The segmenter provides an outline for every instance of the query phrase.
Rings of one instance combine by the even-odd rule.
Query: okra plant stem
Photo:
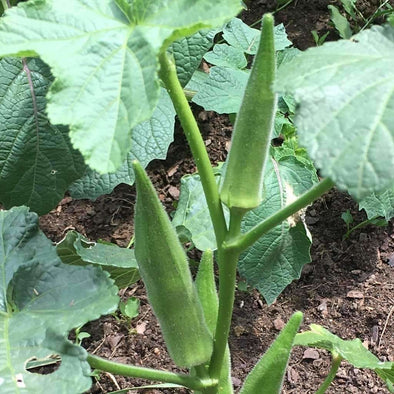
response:
[[[226,243],[239,236],[241,229],[241,222],[245,211],[234,208],[230,210],[230,226],[224,243],[219,245],[217,257],[219,268],[219,306],[217,324],[214,339],[214,348],[210,363],[210,377],[214,379],[219,379],[229,334],[232,316],[235,292],[236,280],[236,271],[240,253],[226,247]]]
[[[207,152],[197,124],[182,87],[178,79],[174,62],[169,57],[164,50],[159,56],[160,66],[159,75],[165,86],[170,96],[192,152],[201,180],[209,211],[213,224],[217,245],[221,244],[224,240],[227,228],[215,178]]]
[[[334,184],[330,179],[325,178],[309,190],[303,194],[292,203],[279,210],[279,211],[272,215],[262,222],[254,227],[246,233],[238,236],[226,245],[230,248],[235,249],[241,252],[251,246],[262,236],[270,230],[284,221],[284,220],[293,215],[310,204],[334,186]]]
[[[4,10],[6,10],[11,7],[9,0],[1,0],[1,4],[2,4]]]
[[[342,360],[343,360],[341,356],[337,354],[333,354],[332,359],[332,365],[330,370],[326,378],[319,388],[316,392],[316,394],[324,394],[334,379],[335,377]]]
[[[217,384],[217,382],[210,379],[202,380],[198,378],[183,374],[166,371],[158,370],[113,362],[90,354],[88,354],[87,360],[91,367],[118,375],[126,376],[170,383],[178,384],[189,388],[193,390],[203,390],[206,388]]]

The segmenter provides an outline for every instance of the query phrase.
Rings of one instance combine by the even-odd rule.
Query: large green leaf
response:
[[[294,345],[305,346],[312,346],[328,350],[332,353],[338,355],[357,368],[366,368],[374,370],[385,382],[388,386],[391,392],[394,392],[394,362],[381,362],[377,357],[364,347],[360,339],[348,340],[343,340],[330,332],[320,325],[312,324],[310,326],[310,331],[304,332],[296,335]]]
[[[158,104],[149,120],[142,122],[133,129],[131,143],[131,149],[128,153],[126,159],[120,168],[114,173],[105,174],[101,175],[94,170],[88,169],[83,177],[79,179],[71,185],[69,189],[73,198],[84,198],[95,199],[101,195],[110,193],[119,183],[134,184],[134,173],[132,167],[132,161],[136,159],[145,167],[152,159],[166,159],[167,151],[169,145],[173,140],[175,117],[175,111],[173,107],[171,99],[165,89],[161,89],[161,92]]]
[[[5,393],[41,393],[45,386],[48,393],[59,393],[82,392],[91,386],[90,369],[86,361],[86,353],[83,349],[68,342],[66,337],[69,330],[115,310],[118,302],[117,289],[105,273],[100,268],[69,266],[61,263],[52,244],[39,230],[37,215],[28,212],[26,206],[0,212],[0,269],[0,354],[0,392]],[[26,371],[26,363],[33,360],[50,358],[54,354],[61,357],[61,366],[55,371],[47,376]]]
[[[258,289],[268,303],[272,303],[288,284],[300,277],[302,267],[311,260],[309,253],[311,242],[302,219],[302,214],[289,218],[263,236],[251,247],[240,256],[239,271],[246,279],[249,284]],[[245,232],[293,201],[297,197],[312,187],[317,180],[316,172],[301,158],[293,156],[283,156],[278,160],[274,158],[268,161],[264,181],[263,201],[259,207],[246,214],[241,227]]]
[[[197,248],[204,251],[210,249],[215,250],[217,247],[212,222],[209,213],[199,174],[185,175],[181,180],[181,191],[177,209],[172,221],[173,227],[182,226],[187,228],[192,235],[192,241]],[[228,219],[229,213],[227,208],[223,206],[226,218]],[[216,178],[219,183],[220,177],[219,169],[216,174]]]
[[[186,37],[180,40],[175,41],[170,48],[173,54],[176,65],[178,78],[182,86],[184,86],[188,83],[196,69],[198,68],[205,53],[211,48],[216,31],[205,29],[189,37]]]
[[[125,288],[134,283],[140,278],[138,269],[138,265],[134,255],[134,250],[126,248],[121,248],[114,244],[90,241],[75,231],[69,231],[64,239],[57,244],[56,251],[63,263],[73,265],[81,265],[85,266],[89,264],[103,267],[101,268],[108,272],[119,288]]]
[[[237,69],[242,69],[246,68],[247,64],[247,60],[243,50],[229,45],[225,43],[217,44],[213,47],[213,50],[205,54],[204,57],[205,60],[213,65],[232,68]]]
[[[372,28],[357,35],[353,39],[329,43],[317,48],[311,48],[280,68],[276,85],[277,91],[293,93],[300,104],[296,120],[300,141],[304,145],[324,176],[331,178],[340,188],[346,189],[357,198],[363,197],[374,191],[380,191],[391,186],[394,180],[394,94],[394,28],[386,25]]]
[[[46,94],[53,79],[49,67],[38,59],[31,59],[5,58],[0,60],[0,200],[5,208],[17,205],[26,205],[39,214],[44,214],[50,211],[61,199],[70,184],[81,176],[86,167],[80,154],[72,148],[68,135],[68,129],[63,126],[55,126],[50,123],[45,112],[46,104]]]
[[[195,95],[192,100],[192,101],[201,106],[206,110],[215,111],[219,113],[238,113],[249,76],[249,71],[234,68],[214,66],[210,70],[209,76],[201,86],[199,91]]]
[[[377,217],[384,217],[387,221],[394,217],[394,185],[392,187],[382,192],[378,193],[373,193],[363,199],[359,202],[359,206],[360,210],[363,209],[366,211],[368,219],[371,219]]]
[[[272,394],[279,394],[281,390],[294,339],[301,323],[303,316],[301,312],[296,312],[291,317],[289,321],[282,330],[279,335],[246,378],[245,382],[239,394],[254,394],[261,392]]]
[[[101,173],[114,172],[123,162],[131,146],[131,129],[151,116],[159,95],[159,86],[157,74],[158,65],[157,54],[174,41],[203,28],[221,24],[237,13],[241,6],[238,0],[221,0],[213,2],[208,0],[159,0],[124,2],[109,0],[69,0],[66,7],[63,0],[31,0],[7,11],[0,24],[0,56],[13,55],[24,56],[38,54],[50,66],[56,79],[48,96],[48,113],[52,123],[69,124],[71,140],[74,146],[81,151],[90,167]]]
[[[247,25],[238,18],[234,18],[223,28],[223,38],[233,47],[241,49],[248,54],[256,54],[260,38],[261,32],[257,29],[252,28]],[[277,51],[282,50],[292,44],[287,38],[287,35],[283,24],[275,26],[274,32],[275,36],[275,48]]]
[[[220,113],[237,113],[240,107],[249,76],[249,70],[245,69],[247,62],[244,53],[251,54],[256,53],[260,37],[260,31],[252,28],[243,23],[240,19],[234,18],[223,28],[223,38],[230,44],[218,44],[214,46],[213,51],[208,52],[203,58],[216,66],[210,68],[209,76],[198,88],[197,92],[193,98],[192,101],[201,106],[206,110],[211,110]],[[275,47],[277,51],[282,50],[292,43],[288,40],[283,25],[279,25],[274,28],[275,38]],[[281,56],[281,63],[286,57]]]
[[[287,285],[300,276],[303,265],[310,262],[310,237],[302,220],[302,215],[295,215],[276,227],[261,238],[240,257],[239,271],[247,280],[250,285],[256,287],[264,297],[268,303],[272,303]],[[274,157],[267,162],[262,203],[259,207],[247,214],[242,223],[242,230],[246,231],[259,223],[289,203],[306,191],[317,181],[317,175],[312,163],[305,155],[302,149],[299,153],[293,145],[285,146],[271,150]],[[173,219],[173,226],[185,226],[192,235],[192,241],[199,250],[216,249],[215,237],[199,176],[199,174],[185,176],[181,182],[181,193],[177,210]],[[220,169],[216,177],[220,178]],[[227,217],[229,212],[225,211]]]

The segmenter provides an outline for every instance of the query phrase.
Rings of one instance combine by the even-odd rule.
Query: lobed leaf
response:
[[[257,51],[261,32],[257,29],[252,28],[247,25],[238,18],[234,18],[223,28],[223,38],[232,46],[236,48],[242,49],[245,53],[254,55]],[[287,35],[283,24],[281,24],[276,26],[274,30],[275,38],[275,49],[279,51],[293,44],[287,39]]]
[[[102,270],[94,267],[73,267],[61,263],[52,244],[39,230],[37,215],[30,213],[26,207],[20,207],[0,212],[0,275],[2,279],[0,283],[0,389],[1,393],[18,393],[22,392],[41,393],[42,387],[57,388],[49,392],[82,392],[90,388],[91,382],[89,365],[86,361],[86,351],[78,346],[71,344],[66,337],[68,331],[100,316],[114,311],[118,305],[117,288]],[[47,376],[26,371],[26,365],[29,361],[52,358],[54,354],[61,357],[60,368]]]
[[[49,67],[39,59],[13,58],[5,58],[0,60],[0,200],[5,208],[20,205],[27,205],[32,210],[41,215],[47,213],[58,204],[70,184],[81,176],[86,167],[82,157],[78,151],[74,150],[69,139],[67,127],[52,125],[48,119],[46,112],[46,95],[53,80]]]
[[[157,74],[158,65],[157,54],[175,40],[194,33],[202,28],[222,24],[241,9],[238,0],[221,0],[214,2],[206,0],[172,0],[124,2],[109,0],[69,0],[66,8],[63,0],[32,0],[8,10],[0,22],[0,56],[39,56],[49,64],[56,79],[51,88],[48,97],[48,113],[52,123],[69,125],[72,145],[80,150],[89,166],[101,173],[114,172],[123,162],[131,146],[131,130],[138,124],[150,117],[156,105],[159,94],[159,86]]]
[[[221,67],[215,66],[210,69],[209,76],[192,99],[193,102],[201,106],[206,110],[213,111],[220,113],[237,113],[239,110],[249,76],[249,71],[245,70],[235,69],[227,67]]]
[[[279,92],[291,92],[299,103],[299,109],[295,120],[301,144],[307,148],[310,155],[323,176],[331,178],[339,188],[345,189],[357,199],[364,197],[372,192],[378,192],[392,186],[394,179],[393,169],[394,163],[394,69],[392,65],[394,61],[394,28],[387,25],[374,27],[354,36],[352,40],[340,41],[309,49],[281,67],[278,72],[276,88]]]
[[[374,370],[385,382],[391,392],[394,392],[394,362],[381,362],[377,357],[364,347],[360,339],[348,340],[344,340],[333,334],[320,325],[312,324],[310,326],[310,331],[304,332],[297,335],[294,342],[294,346],[312,346],[328,350],[332,353],[337,354],[357,368],[366,368]]]
[[[115,173],[101,174],[88,168],[83,177],[74,182],[69,188],[72,198],[84,198],[95,199],[101,195],[110,193],[118,184],[123,183],[131,185],[134,183],[134,172],[132,168],[132,162],[137,159],[145,168],[152,159],[165,159],[166,157],[169,144],[173,141],[173,137],[175,120],[175,111],[173,107],[171,99],[165,89],[161,89],[158,105],[155,109],[150,119],[141,123],[134,128],[132,132],[131,143],[131,148],[127,155],[127,157],[120,168]]]
[[[239,272],[247,281],[250,285],[257,288],[269,305],[276,299],[286,286],[299,277],[303,266],[310,262],[310,252],[311,240],[302,218],[303,212],[289,218],[260,238],[255,244],[242,254],[239,263]],[[283,156],[278,160],[274,158],[268,161],[264,179],[263,201],[259,207],[246,214],[242,224],[242,230],[245,232],[293,201],[299,196],[312,187],[317,180],[316,172],[311,166],[306,164],[303,158],[299,158],[295,156]]]
[[[75,231],[69,231],[66,236],[61,242],[57,244],[56,249],[58,255],[64,264],[85,266],[90,264],[94,266],[99,266],[110,274],[110,276],[114,281],[117,287],[122,288],[126,288],[140,279],[138,265],[134,255],[134,249],[121,248],[114,244],[108,243],[92,242]]]
[[[198,174],[182,176],[181,183],[181,191],[177,209],[173,218],[172,223],[174,227],[183,226],[187,228],[192,235],[191,239],[197,249],[205,251],[209,249],[216,250],[217,246],[212,223],[209,213],[200,178]],[[229,211],[224,205],[223,207],[226,219],[229,220]],[[219,183],[220,174],[218,171],[216,178]]]
[[[394,185],[392,187],[386,190],[379,193],[373,193],[363,199],[359,202],[359,210],[363,209],[366,211],[368,219],[371,219],[377,217],[384,217],[387,221],[394,217]]]
[[[247,64],[247,60],[243,50],[239,48],[236,48],[224,43],[225,44],[217,44],[214,46],[212,51],[208,52],[203,56],[205,60],[213,65],[225,67],[229,67],[235,69],[242,69],[246,68]]]
[[[290,218],[263,236],[248,250],[241,257],[238,268],[249,284],[259,290],[268,303],[272,303],[288,284],[299,277],[303,266],[311,260],[309,253],[311,242],[308,232],[303,222],[302,213]],[[267,162],[262,204],[247,214],[242,223],[243,232],[256,225],[279,209],[292,201],[311,187],[317,180],[317,175],[312,163],[303,150],[298,150],[294,143],[288,145],[285,143],[283,147],[273,149],[274,157]],[[198,174],[184,176],[181,181],[181,193],[177,209],[173,221],[174,226],[184,225],[192,235],[192,241],[199,250],[216,249],[216,244],[212,225]],[[216,177],[220,178],[220,169]],[[229,213],[225,208],[226,218]]]
[[[193,74],[200,64],[204,54],[212,47],[214,38],[216,31],[205,29],[200,31],[189,37],[186,37],[173,43],[170,48],[173,54],[176,66],[178,78],[182,86],[186,86]]]

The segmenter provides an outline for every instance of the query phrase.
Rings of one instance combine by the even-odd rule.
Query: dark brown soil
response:
[[[348,195],[332,190],[308,209],[306,221],[313,236],[312,263],[305,266],[301,279],[291,284],[272,306],[267,306],[256,291],[237,291],[230,341],[233,369],[233,382],[236,389],[240,388],[244,378],[277,335],[280,329],[294,311],[300,310],[305,314],[303,330],[311,323],[320,324],[344,339],[360,338],[366,346],[383,361],[394,361],[394,326],[393,322],[394,296],[393,267],[387,263],[394,260],[394,235],[393,222],[386,228],[367,227],[353,233],[349,240],[342,241],[345,227],[340,214],[350,208],[357,224],[366,217]],[[134,296],[141,300],[140,316],[129,322],[110,315],[84,326],[84,330],[92,335],[83,342],[88,351],[111,360],[164,369],[176,370],[168,357],[158,324],[149,307],[142,283],[121,291],[122,298]],[[101,238],[126,247],[133,234],[133,207],[135,200],[135,188],[121,184],[114,192],[95,201],[64,199],[55,210],[40,219],[41,227],[52,240],[59,241],[69,229],[75,229],[93,240]],[[173,203],[178,199],[180,179],[183,174],[194,172],[195,168],[182,133],[178,129],[165,161],[154,161],[149,166],[149,172],[161,199],[170,212],[173,208]],[[327,5],[339,2],[322,0],[296,1],[276,15],[276,21],[284,23],[291,39],[301,50],[314,44],[310,30],[316,30],[321,34],[330,29]],[[282,393],[314,393],[326,375],[330,365],[329,355],[324,351],[304,353],[306,349],[297,347],[293,352]],[[227,118],[195,108],[196,113],[212,162],[223,161],[231,134],[231,126]],[[328,393],[387,393],[385,386],[373,372],[357,369],[343,363]],[[103,374],[95,381],[90,393],[98,394],[145,384],[139,380]],[[252,23],[259,19],[264,12],[275,7],[275,1],[250,1],[250,10],[243,15],[245,21]],[[138,390],[145,393],[187,393],[187,390]],[[364,12],[370,13],[376,2],[363,1]],[[328,38],[337,39],[333,31]]]

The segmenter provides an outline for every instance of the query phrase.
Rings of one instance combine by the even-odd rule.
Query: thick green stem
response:
[[[316,392],[316,394],[324,394],[334,379],[342,360],[341,356],[337,354],[333,354],[332,361],[332,365],[328,375],[319,388]]]
[[[219,268],[219,306],[217,324],[214,337],[214,348],[210,363],[210,367],[209,372],[212,379],[219,379],[226,349],[231,323],[233,309],[236,280],[236,270],[239,257],[239,253],[226,247],[226,243],[239,236],[240,232],[242,218],[245,212],[235,208],[230,211],[230,224],[228,233],[225,242],[218,247],[218,252],[217,257]]]
[[[2,4],[4,10],[6,10],[11,7],[9,1],[5,0],[1,0],[1,4]]]
[[[203,381],[201,379],[184,374],[174,373],[173,372],[157,370],[149,368],[140,367],[113,362],[90,354],[88,354],[87,360],[91,367],[100,370],[112,373],[113,374],[151,380],[177,384],[187,387],[193,390],[201,390],[214,385],[218,382],[209,379]]]
[[[227,243],[227,247],[238,250],[240,253],[254,244],[260,237],[292,215],[293,215],[310,204],[319,197],[332,188],[334,184],[330,179],[326,178],[303,194],[296,200],[292,203],[286,206],[259,224],[254,227],[246,233],[238,236],[235,240]]]
[[[218,246],[223,242],[227,229],[221,202],[219,196],[217,184],[207,152],[197,124],[184,93],[177,76],[175,65],[169,58],[166,52],[162,52],[159,57],[160,63],[160,70],[159,74],[170,96],[194,157],[201,180],[208,207],[213,224],[217,243]]]

